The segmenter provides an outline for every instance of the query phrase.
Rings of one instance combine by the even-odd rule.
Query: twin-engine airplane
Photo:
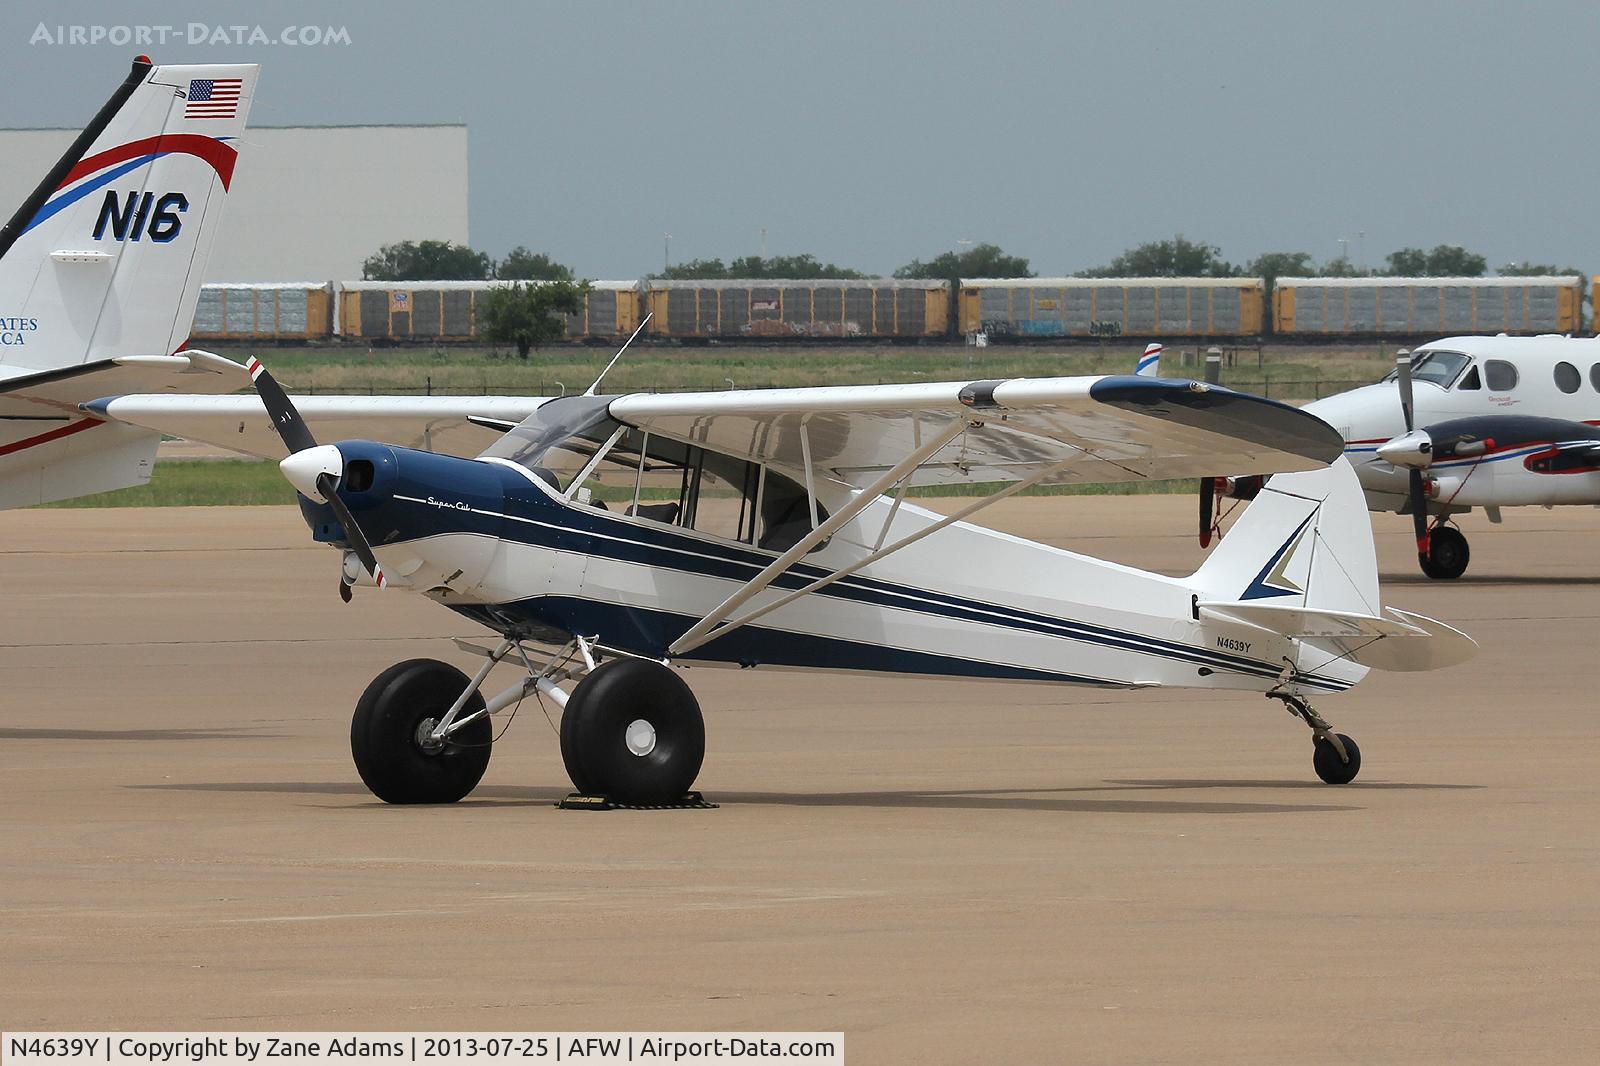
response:
[[[1463,575],[1471,558],[1466,538],[1448,519],[1482,506],[1492,523],[1500,523],[1503,506],[1600,505],[1600,341],[1595,337],[1445,337],[1398,358],[1395,371],[1376,384],[1323,399],[1304,408],[1335,426],[1346,440],[1345,451],[1358,472],[1370,509],[1412,515],[1421,569],[1430,577],[1448,579]]]
[[[1474,642],[1444,624],[1383,605],[1361,489],[1336,431],[1312,414],[1206,383],[1134,375],[660,395],[470,398],[319,397],[294,403],[256,361],[246,368],[208,353],[125,355],[131,341],[70,287],[97,278],[102,303],[176,328],[192,310],[204,254],[188,247],[182,270],[161,268],[169,286],[129,308],[129,246],[98,244],[94,211],[51,206],[97,176],[86,135],[7,228],[0,274],[51,343],[0,379],[0,419],[31,434],[0,447],[0,501],[13,505],[100,491],[140,480],[162,432],[280,460],[315,538],[344,550],[339,592],[369,583],[420,593],[499,636],[472,678],[440,660],[408,660],[381,673],[358,700],[351,748],[362,780],[389,803],[456,802],[484,775],[493,742],[491,718],[536,692],[563,706],[559,739],[566,770],[580,791],[635,805],[675,802],[696,782],[706,741],[698,702],[672,666],[707,665],[885,672],[1130,689],[1161,686],[1264,692],[1311,727],[1315,773],[1330,784],[1354,780],[1361,751],[1311,707],[1312,695],[1347,690],[1372,668],[1422,671],[1469,658]],[[1223,468],[1273,474],[1222,545],[1193,576],[1170,578],[994,532],[964,520],[1028,486],[1196,478]],[[203,69],[136,67],[113,123],[133,101],[157,128],[156,158]],[[949,516],[910,503],[907,490],[926,485],[971,487]],[[480,690],[497,662],[520,666],[525,676],[490,698]],[[159,328],[137,339],[169,351]],[[254,379],[257,395],[220,396]],[[248,88],[255,68],[233,68]]]
[[[1468,542],[1450,518],[1483,506],[1491,522],[1500,523],[1502,507],[1600,504],[1600,339],[1558,336],[1518,337],[1501,336],[1454,337],[1433,341],[1397,358],[1396,369],[1377,383],[1318,400],[1302,408],[1331,424],[1344,438],[1344,454],[1356,468],[1369,510],[1411,515],[1414,524],[1420,569],[1431,578],[1454,579],[1466,572],[1470,557]],[[1204,547],[1217,530],[1212,508],[1217,495],[1249,500],[1262,484],[1259,475],[1202,480],[1199,536]],[[1207,380],[1216,381],[1215,364],[1207,362]]]

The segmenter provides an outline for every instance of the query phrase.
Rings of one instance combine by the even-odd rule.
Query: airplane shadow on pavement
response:
[[[1290,803],[1238,800],[1192,800],[1137,798],[1133,794],[1210,789],[1317,789],[1330,798],[1355,799],[1364,791],[1475,789],[1478,785],[1389,782],[1375,782],[1335,788],[1315,782],[1294,780],[1109,780],[1098,786],[965,790],[907,790],[836,793],[796,793],[711,790],[706,799],[724,806],[842,807],[847,808],[1053,811],[1068,813],[1233,815],[1237,814],[1305,814],[1364,810],[1358,803]],[[251,792],[356,798],[367,801],[359,806],[384,807],[358,782],[198,782],[125,786],[140,789],[222,792]],[[483,785],[457,807],[552,806],[569,793],[567,789],[536,786]]]

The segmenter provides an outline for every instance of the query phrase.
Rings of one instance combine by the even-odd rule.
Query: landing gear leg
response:
[[[1360,770],[1361,756],[1359,748],[1349,736],[1334,732],[1331,726],[1311,705],[1304,697],[1289,689],[1280,687],[1264,694],[1269,698],[1281,700],[1289,712],[1302,720],[1313,731],[1313,766],[1319,778],[1327,784],[1347,784],[1354,780]]]

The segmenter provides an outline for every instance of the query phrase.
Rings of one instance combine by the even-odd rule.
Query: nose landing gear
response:
[[[1419,555],[1419,564],[1425,575],[1431,578],[1448,580],[1459,578],[1467,569],[1470,558],[1470,552],[1466,538],[1456,527],[1440,524],[1431,530],[1428,540],[1429,549],[1426,555]]]

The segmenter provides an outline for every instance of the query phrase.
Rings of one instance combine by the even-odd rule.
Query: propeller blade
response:
[[[1202,478],[1200,482],[1200,506],[1199,539],[1202,548],[1207,548],[1212,540],[1215,491],[1215,478]]]
[[[338,480],[334,475],[326,473],[318,476],[317,485],[319,492],[334,511],[343,529],[346,539],[362,564],[373,577],[377,587],[386,587],[386,579],[365,536],[348,507],[337,493]]]
[[[1409,432],[1414,429],[1414,415],[1413,386],[1411,374],[1411,361],[1409,353],[1396,357],[1396,371],[1405,430]]]
[[[1424,477],[1420,469],[1412,468],[1409,472],[1409,500],[1419,556],[1424,559],[1428,556],[1430,547],[1429,519],[1427,510]]]
[[[315,447],[317,443],[285,392],[261,363],[253,357],[247,362],[247,369],[277,432],[290,454]]]

